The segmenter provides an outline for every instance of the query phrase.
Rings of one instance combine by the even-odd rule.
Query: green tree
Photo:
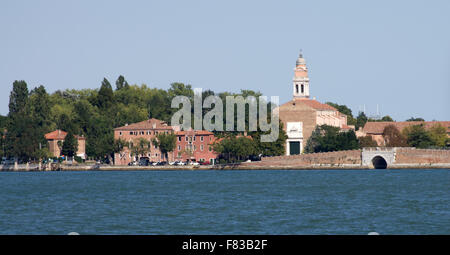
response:
[[[385,115],[387,116],[382,117],[381,121],[390,122],[394,122],[394,121],[389,115]]]
[[[114,93],[112,89],[111,85],[108,80],[105,77],[102,83],[102,84],[98,93],[97,100],[97,105],[101,110],[105,110],[108,109],[114,105]]]
[[[429,131],[431,138],[432,142],[433,140],[433,145],[439,147],[445,147],[448,140],[447,131],[445,127],[439,124],[435,124],[437,125],[432,126]]]
[[[352,130],[344,132],[340,132],[340,129],[337,127],[326,125],[317,126],[309,138],[305,147],[305,152],[308,153],[327,152],[331,151],[348,150],[359,149],[359,143],[354,131]]]
[[[156,146],[160,149],[161,153],[165,156],[166,160],[169,160],[168,153],[174,151],[174,150],[176,146],[176,135],[174,134],[170,134],[162,133],[157,135],[156,144]]]
[[[356,130],[360,130],[358,129],[364,127],[364,126],[368,120],[368,119],[364,112],[360,112],[357,117],[356,122],[356,127],[355,125]]]
[[[434,145],[431,135],[425,128],[423,124],[419,124],[421,125],[415,125],[408,127],[406,127],[403,131],[403,132],[407,138],[407,142],[410,146],[418,148],[427,148],[433,145]]]
[[[257,146],[253,139],[246,137],[241,136],[237,137],[232,135],[225,138],[220,141],[213,144],[213,149],[220,154],[220,157],[225,159],[228,162],[236,162],[248,159],[251,156],[255,156],[257,153]]]
[[[371,136],[366,136],[362,137],[359,137],[358,139],[360,148],[369,147],[378,147],[378,146],[377,142],[373,140]]]
[[[124,76],[120,75],[116,81],[116,90],[127,89],[130,87],[127,81],[125,80]]]
[[[114,151],[114,135],[112,125],[110,120],[105,116],[99,116],[97,115],[90,119],[87,130],[86,139],[86,151],[89,157],[93,157],[97,159],[112,158]]]
[[[8,117],[0,115],[0,128],[6,128],[8,124],[8,120],[9,121]]]
[[[325,103],[335,108],[341,113],[347,115],[347,124],[350,125],[356,125],[357,122],[355,118],[353,117],[352,110],[345,105],[340,105],[335,103],[329,102],[327,102]]]
[[[419,117],[419,118],[412,117],[406,120],[407,121],[424,121],[424,119]]]
[[[406,147],[408,146],[407,141],[404,135],[393,125],[387,125],[384,129],[382,135],[384,139],[386,148],[387,147]]]
[[[69,158],[73,158],[75,156],[78,149],[78,142],[74,135],[71,131],[69,131],[66,136],[63,143],[61,152],[62,154],[63,155]]]
[[[9,117],[13,117],[17,114],[24,113],[26,109],[26,106],[28,102],[28,95],[29,93],[26,82],[22,80],[17,82],[17,80],[13,82],[13,89],[10,94],[9,109]]]
[[[150,150],[151,149],[150,145],[151,145],[150,141],[147,140],[143,138],[140,138],[135,141],[130,143],[128,147],[130,148],[131,154],[132,155],[134,156],[136,160],[139,160],[140,158],[145,156]]]
[[[38,148],[38,144],[37,140],[38,134],[36,129],[33,125],[33,121],[30,121],[29,97],[27,85],[25,81],[15,81],[13,84],[13,90],[11,91],[9,105],[9,122],[7,126],[6,143],[6,154],[25,161],[31,159]]]
[[[263,156],[275,156],[284,155],[285,153],[285,146],[287,137],[286,133],[283,128],[283,122],[279,121],[279,134],[277,140],[274,142],[261,142],[261,135],[266,135],[270,133],[271,132],[263,132],[259,130],[259,131],[255,132],[251,132],[251,135],[255,144],[255,150],[257,151],[254,153]]]

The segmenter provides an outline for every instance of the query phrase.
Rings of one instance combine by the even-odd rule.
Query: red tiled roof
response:
[[[408,121],[404,122],[366,122],[365,126],[363,127],[363,131],[368,134],[382,134],[385,127],[389,125],[394,125],[400,131],[401,131],[406,127],[416,125],[424,124],[425,128],[428,129],[437,124],[439,124],[447,129],[447,133],[450,133],[450,121],[425,121],[427,122],[419,121]]]
[[[312,108],[317,110],[321,110],[338,111],[337,109],[327,104],[320,103],[319,101],[312,99],[302,99],[304,98],[298,99],[298,98],[284,104],[284,105],[289,104],[303,104],[308,106]]]
[[[117,130],[148,130],[155,129],[172,130],[172,127],[167,125],[167,123],[163,121],[156,119],[153,118],[151,119],[140,122],[116,128],[114,129]]]
[[[188,134],[189,135],[213,135],[213,133],[209,131],[203,130],[190,130],[186,131],[181,131],[175,132],[176,135],[180,135],[180,136]]]
[[[60,130],[55,130],[55,131],[45,134],[45,138],[48,140],[64,140],[67,134],[67,132]],[[75,135],[75,138],[79,139],[77,140],[81,140],[85,139],[84,137]]]
[[[346,130],[354,129],[354,125],[353,127],[347,125],[343,125],[341,128],[341,129]]]
[[[64,140],[67,134],[68,133],[61,130],[56,130],[54,131],[49,133],[45,135],[45,138],[48,140]]]

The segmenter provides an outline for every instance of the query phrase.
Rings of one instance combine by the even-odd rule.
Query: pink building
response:
[[[212,162],[216,159],[218,155],[213,149],[212,145],[216,139],[213,133],[208,131],[202,130],[190,130],[188,131],[180,131],[176,132],[177,138],[176,143],[176,147],[174,152],[175,160],[184,161],[207,162]]]
[[[165,122],[157,119],[152,118],[144,121],[128,125],[114,129],[114,139],[116,140],[121,139],[128,143],[132,143],[136,144],[141,137],[150,142],[150,146],[149,151],[146,155],[141,155],[141,157],[145,156],[149,158],[150,161],[157,162],[164,161],[168,161],[157,147],[156,147],[151,143],[153,138],[154,138],[159,134],[165,133],[166,134],[170,134],[174,133],[174,129]],[[131,162],[136,160],[130,149],[126,146],[122,152],[115,154],[115,165],[126,165]],[[169,154],[169,160],[172,160],[170,153]]]

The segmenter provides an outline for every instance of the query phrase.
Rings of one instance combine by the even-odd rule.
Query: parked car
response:
[[[151,164],[152,166],[156,166],[160,163],[158,162],[152,162]]]
[[[148,166],[150,161],[149,158],[145,157],[143,158],[141,158],[139,162],[139,166]]]
[[[181,161],[179,161],[175,164],[181,166],[186,165],[186,163]]]
[[[133,161],[129,163],[128,162],[128,166],[136,166],[139,164],[135,161]]]
[[[175,165],[177,161],[173,161],[171,162],[167,163],[170,165]]]
[[[189,165],[197,166],[201,164],[199,163],[194,161],[190,161],[192,162],[189,162]]]
[[[161,161],[160,163],[159,161],[157,165],[162,166],[167,165],[167,162],[165,161]]]
[[[200,161],[200,165],[210,165],[210,163],[206,161],[202,161],[201,163]]]

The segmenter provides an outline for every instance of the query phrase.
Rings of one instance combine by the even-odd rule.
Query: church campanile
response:
[[[293,89],[293,95],[294,99],[301,98],[309,98],[309,79],[306,64],[306,62],[301,52],[300,52],[299,56],[296,62],[296,66],[294,70]]]

